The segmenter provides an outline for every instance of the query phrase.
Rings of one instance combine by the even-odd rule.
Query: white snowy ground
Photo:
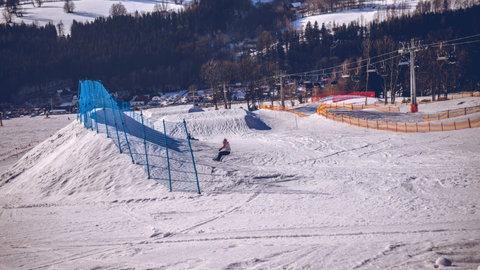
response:
[[[191,192],[169,192],[163,183],[148,180],[143,166],[132,164],[128,155],[119,153],[112,140],[103,133],[87,130],[77,123],[70,124],[30,151],[5,174],[0,179],[0,269],[117,269],[124,268],[149,269],[434,269],[433,263],[440,255],[453,260],[453,269],[476,269],[480,262],[480,167],[480,144],[479,129],[432,133],[405,134],[365,129],[334,122],[315,115],[301,119],[288,112],[261,110],[252,115],[240,109],[187,113],[188,108],[177,107],[145,112],[158,122],[162,120],[186,119],[198,141],[192,141],[198,168],[202,195]],[[230,139],[233,152],[221,162],[211,161],[223,137]]]
[[[96,18],[101,17],[108,17],[111,6],[119,2],[123,4],[127,10],[127,12],[132,14],[136,11],[141,12],[153,12],[156,0],[82,0],[78,0],[74,1],[75,8],[73,13],[65,13],[63,9],[64,1],[59,0],[55,1],[45,1],[40,8],[29,3],[22,4],[21,7],[24,12],[24,17],[14,17],[12,22],[19,23],[23,21],[28,24],[35,23],[39,25],[45,25],[50,22],[56,25],[61,21],[63,22],[65,29],[65,34],[69,34],[73,20],[80,22],[92,21]],[[177,5],[173,3],[166,4],[168,10],[176,11],[184,8],[182,5]],[[5,21],[3,17],[0,18],[0,23],[4,23]],[[4,10],[0,7],[0,11]]]
[[[74,115],[53,115],[48,119],[43,119],[43,116],[14,118],[2,121],[4,126],[0,127],[0,175],[5,171],[19,159],[28,151],[38,144],[54,134],[55,132],[64,127],[77,117]]]
[[[297,20],[292,23],[295,28],[304,28],[309,21],[313,26],[316,20],[320,28],[323,23],[329,28],[333,27],[334,22],[337,25],[348,24],[355,21],[361,25],[365,25],[377,19],[382,20],[388,19],[384,12],[388,5],[398,5],[402,2],[404,2],[406,8],[405,13],[407,13],[415,10],[418,0],[395,1],[395,0],[374,0],[372,1],[368,1],[369,7],[361,9],[354,9],[317,15],[308,16]],[[400,14],[403,11],[399,10]]]

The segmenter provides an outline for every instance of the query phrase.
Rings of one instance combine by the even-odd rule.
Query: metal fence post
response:
[[[82,83],[80,80],[79,83],[77,93],[77,121],[81,119],[80,116],[80,92],[82,84]]]
[[[141,110],[140,113],[140,114],[142,126],[142,130],[144,142],[144,146],[145,150],[146,161],[147,169],[148,179],[150,179],[150,174],[148,158],[147,148],[146,144],[145,131],[143,118],[143,114]]]
[[[97,111],[98,107],[97,108],[98,103],[96,99],[95,101],[95,105],[94,109],[95,108],[94,112],[95,116],[95,122],[96,132],[99,133],[98,126],[98,117],[97,113],[98,109]],[[98,99],[98,92],[96,96]]]
[[[168,146],[167,137],[165,121],[163,118],[164,137],[165,139],[166,154],[167,158],[168,172],[169,178],[169,182],[170,192],[172,192],[171,172],[170,169],[169,157]]]
[[[105,125],[107,136],[107,138],[109,138],[108,123],[106,115],[106,110],[104,98],[104,93],[102,90],[101,94],[102,98],[102,104],[103,108]]]
[[[112,98],[110,98],[111,108],[114,119],[116,132],[118,144],[119,150],[121,154],[122,152],[121,145],[120,143],[118,131],[117,123],[115,114],[114,109]]]
[[[132,164],[135,164],[133,156],[131,150],[128,139],[126,132],[125,125],[123,119],[122,113],[120,109],[119,112],[119,113],[123,130],[127,144],[128,149],[132,160]]]
[[[185,119],[183,119],[184,127],[185,127],[185,131],[187,135],[188,144],[190,149],[192,160],[194,168],[197,185],[197,189],[199,195],[200,193],[200,188],[199,184],[198,175],[195,162],[193,153],[190,140],[190,136],[188,132]]]

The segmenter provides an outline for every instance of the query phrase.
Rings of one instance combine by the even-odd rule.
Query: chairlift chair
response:
[[[451,64],[455,64],[457,61],[456,54],[455,45],[454,48],[453,52],[449,55],[448,59],[448,63]]]
[[[448,63],[451,64],[455,64],[457,62],[457,58],[454,56],[450,56],[448,59]]]
[[[384,77],[388,76],[387,69],[385,63],[386,62],[382,62],[382,65],[380,67],[379,75],[383,77]]]
[[[385,77],[389,76],[388,75],[387,71],[385,70],[387,69],[382,68],[380,71],[380,76]]]
[[[368,65],[367,69],[367,73],[373,73],[377,72],[377,71],[374,65]]]
[[[399,66],[407,66],[409,65],[409,61],[406,56],[402,56],[399,62]]]
[[[346,67],[346,65],[343,65],[343,70],[341,74],[341,78],[349,78],[350,76],[350,74]]]
[[[437,61],[443,61],[448,60],[448,56],[446,54],[444,55],[440,55],[440,53],[437,57]]]

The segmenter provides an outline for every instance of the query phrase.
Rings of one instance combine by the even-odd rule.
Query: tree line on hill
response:
[[[281,73],[296,73],[339,65],[351,67],[356,61],[399,49],[400,42],[415,38],[426,44],[480,33],[479,6],[450,10],[433,11],[427,7],[416,14],[411,14],[365,25],[354,22],[348,25],[336,25],[329,29],[325,25],[309,24],[302,31],[291,28],[291,22],[296,18],[288,0],[280,0],[254,5],[248,0],[231,0],[225,1],[204,0],[195,2],[181,12],[168,12],[160,8],[152,13],[128,15],[122,11],[105,18],[99,18],[92,22],[73,22],[70,36],[58,35],[57,26],[50,24],[43,26],[20,24],[0,24],[0,94],[2,100],[19,103],[29,99],[33,96],[41,96],[52,82],[67,82],[73,86],[81,79],[101,80],[111,91],[126,90],[130,95],[167,90],[202,88],[211,88],[220,100],[231,94],[227,86],[238,83],[249,89],[247,99],[261,98],[262,93],[257,93],[259,83],[274,83],[272,77]],[[455,47],[456,64],[438,61],[439,48],[431,48],[418,53],[417,88],[425,94],[436,94],[453,90],[472,90],[480,80],[477,64],[480,60],[479,42]],[[408,88],[408,69],[398,66],[399,58],[386,59],[375,68],[383,71],[368,75],[365,68],[350,69],[351,76],[359,77],[358,82],[351,79],[338,80],[338,85],[328,85],[324,89],[374,90],[380,95],[386,91],[400,93]],[[454,47],[444,47],[443,51],[450,53]],[[337,77],[343,71],[339,67],[335,72]]]

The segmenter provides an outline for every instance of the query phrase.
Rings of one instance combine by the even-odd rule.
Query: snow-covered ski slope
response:
[[[147,179],[144,166],[132,164],[128,154],[119,154],[118,149],[106,134],[84,129],[79,123],[74,122],[34,148],[0,178],[0,268],[49,269],[114,269],[125,268],[150,269],[433,269],[435,260],[441,256],[451,259],[456,269],[476,269],[480,263],[480,167],[480,140],[478,128],[447,132],[406,134],[364,129],[328,120],[316,115],[300,118],[288,112],[261,110],[251,114],[238,107],[231,110],[210,110],[188,113],[189,106],[146,111],[153,122],[172,121],[183,117],[192,127],[192,136],[200,140],[191,142],[199,169],[201,195],[191,192],[170,192],[161,182]],[[231,141],[232,153],[221,162],[212,161],[225,136]],[[254,127],[248,124],[246,116],[254,118]]]

